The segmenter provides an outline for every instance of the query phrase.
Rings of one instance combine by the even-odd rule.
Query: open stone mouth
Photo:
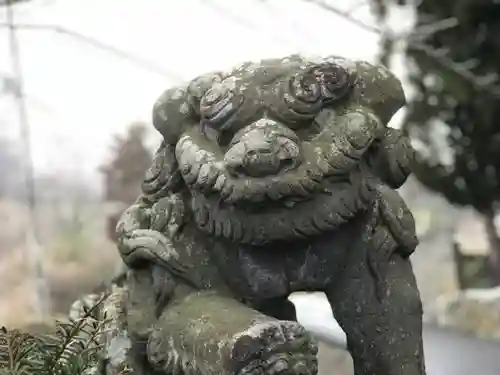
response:
[[[339,122],[328,120],[322,131],[309,140],[293,140],[286,135],[281,135],[283,148],[290,147],[292,143],[300,147],[301,163],[296,167],[258,177],[245,175],[236,176],[227,169],[231,164],[236,165],[245,157],[247,150],[245,145],[237,142],[225,152],[216,144],[208,139],[197,126],[186,131],[176,144],[175,155],[183,180],[194,195],[202,195],[207,199],[231,205],[245,203],[260,203],[284,201],[290,202],[306,200],[328,189],[328,181],[336,177],[349,175],[359,164],[382,128],[378,119],[371,114],[361,110],[351,112]],[[245,140],[253,146],[254,138]],[[349,128],[348,132],[343,128]]]
[[[374,138],[361,143],[353,143],[344,135],[334,129],[320,134],[309,141],[299,141],[302,156],[301,163],[294,168],[262,177],[236,176],[226,168],[225,153],[217,146],[206,139],[205,135],[194,129],[185,133],[176,144],[175,154],[182,177],[191,194],[191,207],[198,227],[209,234],[225,238],[235,242],[258,245],[277,240],[287,240],[297,238],[305,238],[338,228],[342,224],[348,221],[371,204],[372,191],[359,167],[360,163]],[[368,123],[371,119],[361,114],[360,120],[372,127],[376,125]]]
[[[294,195],[291,193],[281,195],[277,193],[274,194],[269,191],[267,195],[251,196],[247,199],[243,199],[232,201],[225,201],[217,194],[204,194],[204,199],[212,205],[216,205],[223,209],[232,209],[243,210],[247,212],[255,212],[283,210],[291,210],[302,204],[313,201],[320,195],[332,196],[340,189],[349,188],[353,186],[349,174],[340,174],[336,176],[325,176],[321,181],[317,181],[317,185],[315,189],[303,194]],[[286,170],[283,174],[289,173]]]
[[[243,176],[235,177],[227,170],[224,162],[213,152],[203,149],[189,136],[185,136],[177,143],[176,155],[184,181],[193,192],[204,195],[207,199],[230,205],[280,203],[290,205],[310,198],[323,190],[325,175],[319,168],[315,168],[307,159],[295,168],[285,169],[278,173],[260,177]]]
[[[258,246],[275,241],[283,241],[308,238],[335,229],[354,218],[357,214],[366,209],[371,202],[372,192],[368,184],[360,182],[338,183],[334,193],[324,193],[314,195],[297,203],[286,198],[272,203],[264,203],[256,205],[251,209],[247,209],[242,205],[229,204],[209,198],[202,194],[193,193],[191,207],[196,224],[203,232],[218,237],[222,237],[233,242]]]
[[[353,218],[370,204],[371,192],[360,171],[355,169],[337,174],[326,174],[334,168],[321,170],[317,159],[307,155],[307,146],[304,162],[296,169],[280,174],[263,178],[232,178],[224,168],[224,164],[217,160],[215,154],[200,147],[187,135],[180,140],[176,149],[176,155],[182,175],[191,192],[191,208],[198,228],[209,235],[224,238],[232,242],[257,246],[276,241],[283,241],[309,237],[333,230]]]

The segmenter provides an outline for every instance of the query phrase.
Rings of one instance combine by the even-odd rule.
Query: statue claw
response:
[[[250,328],[250,334],[244,334],[234,342],[231,359],[235,367],[240,369],[234,372],[240,375],[317,375],[317,356],[318,349],[315,340],[298,323],[285,321],[274,321],[256,325]]]

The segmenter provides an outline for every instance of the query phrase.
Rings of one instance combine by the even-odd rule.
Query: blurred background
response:
[[[424,303],[426,323],[446,327],[483,339],[500,340],[500,237],[497,224],[497,201],[500,196],[500,45],[500,0],[194,0],[172,1],[146,0],[0,0],[0,326],[29,327],[66,315],[72,302],[114,276],[121,262],[112,241],[116,217],[135,200],[159,139],[150,122],[151,106],[162,91],[212,69],[224,69],[242,61],[300,53],[311,55],[338,55],[387,65],[403,80],[409,103],[393,119],[390,126],[407,129],[420,156],[413,176],[401,190],[415,216],[421,244],[412,259]],[[345,352],[323,348],[323,370],[333,362],[349,370],[349,359]]]

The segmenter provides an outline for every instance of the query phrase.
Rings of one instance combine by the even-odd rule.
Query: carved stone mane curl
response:
[[[371,195],[368,183],[354,183],[347,182],[338,188],[333,196],[329,194],[319,194],[311,200],[301,202],[291,208],[287,207],[274,210],[259,211],[254,213],[232,207],[223,208],[211,202],[201,194],[195,194],[192,199],[192,208],[195,220],[199,228],[206,233],[240,243],[254,245],[261,245],[278,240],[303,239],[336,229],[341,225],[347,222],[369,206]]]

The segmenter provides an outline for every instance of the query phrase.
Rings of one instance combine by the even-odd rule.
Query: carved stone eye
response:
[[[346,95],[351,86],[350,75],[345,69],[338,65],[330,63],[323,63],[311,67],[291,78],[285,91],[284,96],[284,100],[288,108],[297,116],[307,118],[316,115],[324,104],[341,98]]]
[[[318,83],[314,76],[309,74],[293,78],[290,83],[290,92],[295,98],[308,103],[314,103],[320,100],[321,94],[321,88]]]
[[[311,72],[314,76],[320,87],[323,100],[328,101],[337,100],[346,95],[350,87],[350,77],[347,71],[339,65],[329,63],[325,63],[312,68]]]
[[[291,78],[286,85],[284,93],[284,101],[289,110],[291,110],[296,116],[301,117],[308,118],[312,116],[320,109],[322,103],[321,100],[321,88],[313,75],[309,74],[300,74]]]
[[[203,97],[200,103],[200,115],[204,123],[215,128],[219,127],[235,113],[241,103],[241,100],[237,94],[226,85],[220,83],[216,83],[207,92]]]

